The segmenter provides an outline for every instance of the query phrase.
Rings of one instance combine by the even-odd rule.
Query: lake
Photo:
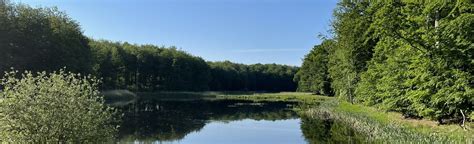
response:
[[[360,142],[364,142],[364,137],[358,134],[347,127],[331,120],[324,120],[311,118],[301,117],[292,109],[299,104],[295,102],[257,102],[242,100],[226,100],[194,98],[175,98],[167,96],[157,96],[152,98],[137,98],[132,100],[116,102],[112,104],[115,107],[124,115],[120,127],[117,142],[122,143],[170,143],[185,144],[189,143],[198,144],[207,144],[211,143],[226,144],[260,143],[285,144],[340,142],[349,143]]]

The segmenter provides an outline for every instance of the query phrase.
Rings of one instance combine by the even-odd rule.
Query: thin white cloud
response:
[[[234,50],[231,52],[242,53],[252,53],[269,52],[292,52],[305,51],[308,49],[240,49],[238,50]]]

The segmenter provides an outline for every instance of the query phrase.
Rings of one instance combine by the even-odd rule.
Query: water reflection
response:
[[[367,143],[367,137],[362,134],[355,131],[350,127],[340,122],[329,119],[322,119],[324,118],[302,116],[301,118],[301,129],[305,138],[307,142],[312,144],[327,143]]]
[[[193,132],[187,135],[184,139],[180,140],[175,143],[192,144],[302,144],[306,143],[304,138],[302,137],[302,133],[300,129],[300,120],[298,119],[278,120],[274,121],[245,119],[243,120],[234,121],[228,122],[212,122],[207,124],[201,131],[197,132]]]
[[[121,142],[129,142],[138,141],[143,142],[166,141],[174,141],[182,139],[189,133],[201,130],[205,125],[211,121],[227,121],[227,122],[246,119],[261,120],[275,120],[294,119],[298,117],[295,112],[289,109],[297,103],[285,102],[271,102],[255,103],[250,101],[238,100],[210,100],[196,99],[192,100],[174,99],[144,98],[146,99],[137,99],[132,102],[125,102],[123,105],[117,106],[124,115],[122,123],[120,128],[118,137]]]
[[[214,143],[220,139],[220,143],[335,143],[367,143],[367,137],[362,134],[355,131],[349,126],[333,120],[322,117],[311,117],[303,116],[299,117],[291,108],[295,107],[298,103],[290,102],[262,102],[256,103],[251,101],[239,100],[221,100],[213,98],[206,98],[193,95],[161,95],[159,96],[141,96],[137,98],[126,100],[123,99],[118,101],[109,100],[109,103],[117,108],[124,114],[118,136],[118,141],[126,143],[134,142],[147,143],[165,142],[178,143]],[[298,106],[301,108],[309,106]]]

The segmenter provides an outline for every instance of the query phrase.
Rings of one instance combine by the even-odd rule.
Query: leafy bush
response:
[[[106,141],[113,137],[117,129],[115,123],[113,109],[104,105],[102,97],[97,89],[99,81],[91,76],[83,76],[62,70],[55,72],[48,74],[44,72],[34,74],[30,72],[19,73],[18,71],[7,72],[0,83],[3,89],[0,93],[0,142],[51,142],[55,143],[60,142],[89,142]]]

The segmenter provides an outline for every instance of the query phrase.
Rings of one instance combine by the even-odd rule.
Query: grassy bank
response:
[[[404,119],[401,114],[392,112],[384,112],[374,108],[365,106],[352,104],[334,99],[322,103],[321,105],[303,111],[304,114],[314,118],[320,118],[324,119],[327,118],[336,120],[345,123],[358,131],[366,134],[371,140],[375,141],[392,142],[396,143],[400,142],[407,143],[472,143],[474,139],[474,135],[472,133],[472,123],[468,123],[467,129],[465,130],[458,125],[454,124],[450,125],[437,125],[435,121],[424,120]]]

